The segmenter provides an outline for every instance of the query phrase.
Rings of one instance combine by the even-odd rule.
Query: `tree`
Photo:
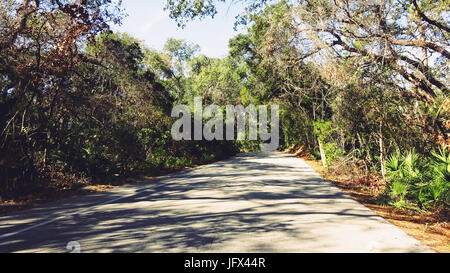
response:
[[[170,17],[177,20],[178,26],[185,26],[186,21],[191,20],[197,17],[204,18],[202,17],[209,16],[213,17],[217,12],[214,2],[225,2],[225,0],[220,0],[216,1],[212,0],[192,0],[186,1],[170,0],[166,0],[166,7],[170,12]]]
[[[78,95],[78,90],[71,89],[71,76],[75,74],[81,62],[89,62],[80,53],[80,47],[83,42],[93,38],[98,33],[108,31],[110,23],[119,21],[121,16],[119,5],[109,0],[83,1],[64,1],[52,0],[36,1],[26,0],[22,1],[2,0],[0,4],[0,122],[0,173],[2,189],[14,189],[27,182],[38,181],[38,169],[45,167],[50,153],[49,147],[56,129],[61,127],[61,119],[68,113],[63,106],[67,101],[73,101]]]
[[[445,69],[449,62],[450,54],[447,49],[449,45],[448,38],[450,28],[446,19],[446,12],[450,1],[408,0],[379,0],[375,1],[363,0],[299,0],[293,1],[292,18],[297,29],[296,33],[305,43],[307,50],[305,57],[315,54],[328,49],[328,54],[342,58],[365,57],[368,65],[377,66],[386,66],[396,71],[398,75],[416,87],[416,90],[407,89],[424,100],[429,100],[436,97],[439,93],[448,92],[448,86]],[[167,1],[167,7],[171,12],[172,17],[180,21],[206,16],[212,16],[217,12],[213,3],[218,1],[172,1]],[[261,7],[270,2],[263,0],[248,0],[249,7]]]
[[[243,36],[234,40],[237,47],[245,48],[248,55],[243,57],[248,62],[262,62],[261,53],[270,56],[281,54],[263,70],[253,70],[254,75],[276,69],[283,71],[289,63],[296,64],[306,63],[310,61],[326,67],[326,73],[320,73],[326,84],[332,83],[342,88],[346,88],[347,82],[353,75],[342,73],[346,62],[353,64],[353,71],[363,70],[369,72],[362,75],[366,81],[370,81],[370,75],[376,75],[380,70],[389,81],[383,80],[383,85],[388,86],[406,99],[423,102],[428,107],[442,109],[443,103],[448,96],[449,40],[449,29],[447,12],[449,4],[448,0],[435,1],[423,0],[314,0],[280,1],[280,4],[289,5],[289,12],[278,18],[274,16],[271,22],[259,23],[267,12],[263,8],[272,1],[248,0],[248,7],[237,23],[246,23],[261,28],[259,43],[252,42]],[[175,19],[185,21],[193,18],[211,15],[212,6],[221,1],[208,1],[204,7],[198,0],[198,9],[190,9],[180,1],[168,1],[168,7]],[[447,118],[443,116],[442,110],[436,110],[435,119],[428,122],[426,128],[431,124],[436,138],[446,142],[449,135],[446,125]],[[272,84],[271,93],[280,93],[278,87],[291,83],[291,89],[298,88],[298,83],[292,81],[296,77],[285,77],[281,84]]]
[[[198,45],[188,43],[187,41],[171,38],[165,43],[163,52],[158,52],[154,50],[146,50],[146,64],[159,75],[160,79],[163,79],[165,84],[166,89],[172,92],[177,100],[181,101],[189,88],[187,80],[188,72],[188,63],[196,56],[200,49]]]
[[[199,70],[197,74],[191,76],[193,95],[197,96],[201,96],[205,99],[205,105],[208,101],[219,105],[233,104],[233,105],[240,102],[240,91],[242,87],[241,76],[240,72],[244,69],[241,65],[230,58],[226,58],[222,59],[208,59],[208,64],[204,64]]]

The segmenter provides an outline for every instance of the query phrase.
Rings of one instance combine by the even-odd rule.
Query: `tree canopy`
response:
[[[189,41],[169,38],[162,50],[151,49],[129,34],[112,32],[110,25],[121,22],[124,14],[119,1],[106,0],[84,1],[43,0],[0,0],[0,196],[12,196],[34,191],[40,187],[53,187],[57,189],[145,173],[154,173],[206,162],[242,151],[258,151],[263,140],[240,139],[236,141],[177,140],[171,139],[171,109],[178,104],[187,104],[192,108],[194,97],[201,97],[205,104],[248,106],[252,104],[258,106],[280,105],[280,149],[298,149],[312,157],[321,159],[325,167],[365,173],[360,180],[369,185],[370,175],[381,175],[390,198],[399,206],[412,202],[421,208],[435,208],[449,205],[450,102],[449,97],[449,0],[434,1],[428,0],[246,0],[247,7],[235,20],[247,30],[229,40],[229,53],[224,58],[212,58],[202,54],[199,46]],[[222,0],[168,0],[165,5],[171,17],[184,27],[191,20],[215,15]],[[399,193],[394,189],[409,189],[409,194]]]

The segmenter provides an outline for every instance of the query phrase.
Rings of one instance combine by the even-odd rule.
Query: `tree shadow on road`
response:
[[[315,229],[326,226],[333,227],[357,219],[371,220],[359,227],[370,232],[372,221],[379,221],[378,217],[368,210],[352,207],[350,198],[321,178],[306,166],[281,166],[270,162],[270,158],[258,161],[248,156],[242,156],[230,161],[219,162],[205,168],[191,170],[170,179],[161,180],[152,188],[135,188],[136,194],[109,204],[96,207],[64,218],[48,225],[0,241],[0,252],[27,251],[55,251],[66,252],[65,246],[70,241],[78,241],[85,252],[201,252],[205,251],[246,252],[271,252],[280,251],[280,245],[288,245],[289,241],[305,242],[312,243],[326,241],[328,234],[318,235]],[[120,197],[122,193],[109,193],[96,197],[102,200],[106,198],[112,199]],[[294,252],[304,249],[301,245],[293,245],[283,251]],[[94,198],[67,210],[75,211],[95,199]],[[42,221],[55,214],[42,215]]]

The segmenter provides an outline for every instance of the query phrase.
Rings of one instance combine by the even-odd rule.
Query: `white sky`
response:
[[[121,26],[113,26],[114,30],[128,33],[142,41],[149,47],[160,51],[168,38],[184,39],[189,42],[198,44],[201,48],[202,53],[210,57],[224,57],[228,52],[228,40],[242,31],[236,32],[233,28],[235,20],[235,16],[240,13],[243,9],[242,5],[236,4],[230,5],[230,0],[223,4],[218,4],[218,9],[219,13],[213,19],[209,18],[188,22],[186,27],[182,29],[178,27],[174,20],[169,18],[169,12],[163,10],[166,0],[125,0],[122,4],[128,16],[124,18]]]

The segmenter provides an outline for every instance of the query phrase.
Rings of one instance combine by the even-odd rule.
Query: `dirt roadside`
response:
[[[352,185],[349,181],[349,176],[336,174],[329,171],[323,167],[320,160],[312,160],[310,157],[296,155],[303,160],[326,180],[331,182],[353,198],[375,212],[386,220],[400,228],[411,236],[431,247],[436,251],[442,253],[450,253],[450,226],[448,216],[448,212],[430,212],[423,214],[413,211],[397,209],[387,206],[376,205],[373,201],[376,200],[376,195],[365,189]]]

